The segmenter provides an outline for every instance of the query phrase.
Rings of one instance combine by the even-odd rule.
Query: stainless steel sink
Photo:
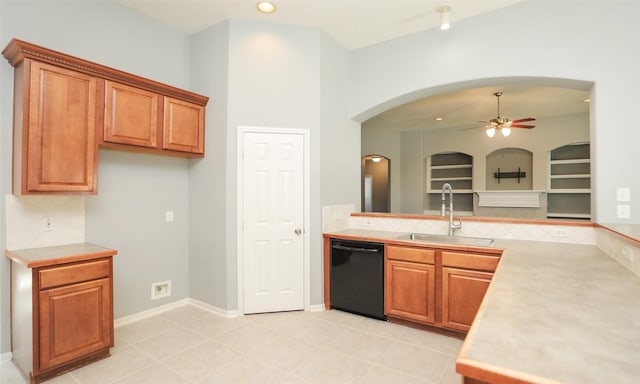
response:
[[[416,233],[411,233],[409,234],[403,235],[397,238],[399,240],[407,240],[424,242],[449,244],[460,245],[477,246],[490,247],[494,245],[495,239],[458,236],[437,235]]]

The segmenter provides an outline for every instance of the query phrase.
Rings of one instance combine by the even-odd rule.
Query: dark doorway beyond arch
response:
[[[361,188],[362,193],[361,200],[362,204],[361,208],[362,212],[390,212],[390,160],[383,156],[373,154],[362,157]]]

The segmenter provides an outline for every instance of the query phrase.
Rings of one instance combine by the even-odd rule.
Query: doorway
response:
[[[240,313],[257,313],[299,310],[306,308],[309,301],[309,251],[308,236],[305,229],[309,227],[308,170],[308,131],[296,129],[241,127],[239,131],[238,170],[238,303]]]
[[[362,157],[361,188],[362,194],[361,199],[362,203],[361,212],[390,212],[390,160],[384,156],[376,155],[367,155]]]

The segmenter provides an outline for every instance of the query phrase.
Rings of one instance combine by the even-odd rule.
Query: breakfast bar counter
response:
[[[640,379],[640,278],[595,246],[547,242],[508,240],[497,240],[496,246],[505,250],[496,273],[457,359],[457,371],[467,378],[468,383],[486,382],[491,383],[637,383]]]

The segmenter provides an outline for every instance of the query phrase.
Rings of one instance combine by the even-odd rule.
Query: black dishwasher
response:
[[[331,307],[337,309],[378,319],[386,320],[384,313],[384,243],[331,239],[330,299]]]

